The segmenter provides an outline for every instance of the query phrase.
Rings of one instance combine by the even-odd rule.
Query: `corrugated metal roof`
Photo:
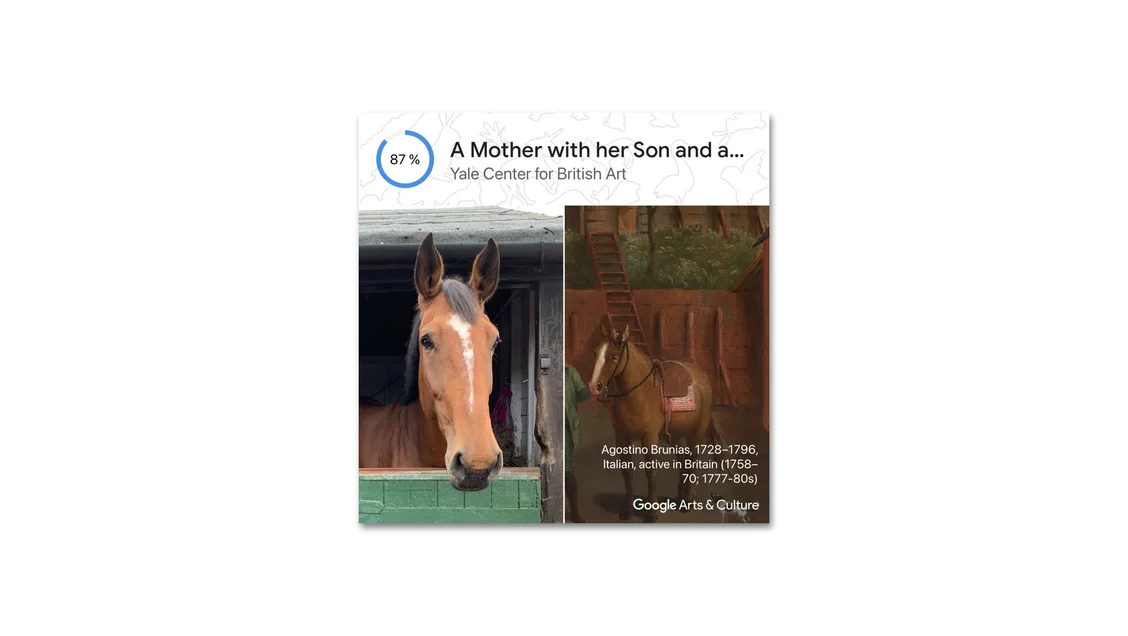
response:
[[[484,243],[492,236],[499,244],[529,242],[562,243],[564,234],[563,218],[499,207],[456,208],[359,211],[359,246],[417,244],[431,231],[437,244],[454,243]]]

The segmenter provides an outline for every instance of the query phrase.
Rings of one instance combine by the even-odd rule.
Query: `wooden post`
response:
[[[538,365],[537,354],[538,342],[543,335],[542,330],[538,328],[538,314],[537,291],[533,290],[526,291],[528,305],[527,309],[526,344],[527,357],[525,370],[528,387],[527,393],[528,399],[528,423],[527,436],[524,455],[531,463],[535,457],[534,449],[535,441],[534,431],[537,421],[537,404],[539,397],[536,391],[536,383],[538,379]],[[557,346],[562,337],[562,326],[557,319],[555,326],[556,330]]]
[[[728,398],[727,404],[734,406],[736,401],[732,389],[727,366],[724,361],[723,326],[723,311],[721,307],[716,307],[716,369],[718,382],[722,384],[727,392]]]
[[[656,249],[655,218],[657,206],[647,206],[647,230],[648,236],[649,258],[647,272],[653,276],[656,272]]]
[[[716,325],[716,349],[713,364],[713,373],[715,374],[717,382],[721,383],[721,354],[723,345],[722,340],[721,331],[725,327],[721,323],[721,307],[715,307],[713,313]]]
[[[761,365],[762,421],[765,430],[769,430],[769,400],[770,392],[769,381],[770,377],[769,366],[769,349],[770,345],[769,328],[769,319],[770,315],[769,304],[769,266],[770,262],[769,253],[769,240],[764,240],[762,254],[762,300],[761,304],[763,325],[762,338],[763,357]]]
[[[686,344],[687,352],[686,357],[689,362],[695,365],[697,364],[694,342],[694,315],[691,309],[686,312]]]
[[[723,354],[723,325],[720,307],[715,307],[716,340],[715,346],[715,374],[719,384],[722,378],[721,370]]]
[[[716,206],[717,213],[718,213],[723,235],[726,238],[730,238],[731,230],[724,211],[724,207]]]
[[[565,347],[566,356],[570,359],[575,356],[576,342],[576,319],[575,312],[569,312],[568,318]]]
[[[527,397],[525,392],[528,387],[523,374],[523,344],[528,336],[524,334],[524,322],[523,318],[524,294],[522,290],[514,290],[515,298],[509,306],[510,318],[509,350],[510,356],[509,376],[511,384],[512,397],[509,411],[514,422],[514,449],[525,449],[524,435],[532,433],[532,414],[526,420],[523,406]],[[526,422],[530,423],[527,427]]]
[[[655,346],[654,357],[660,360],[663,359],[664,351],[664,336],[665,310],[658,310],[656,313]]]
[[[563,336],[562,312],[564,303],[563,279],[541,281],[538,290],[530,294],[530,302],[538,314],[531,317],[530,326],[536,336],[530,352],[530,381],[535,385],[534,400],[530,400],[530,419],[535,418],[538,442],[541,446],[541,521],[547,523],[562,523],[564,515],[564,463],[563,414],[564,408],[562,390],[564,385],[562,340]],[[547,370],[540,369],[537,353],[549,356]]]
[[[618,208],[617,221],[617,233],[620,235],[637,233],[637,206],[622,206]]]

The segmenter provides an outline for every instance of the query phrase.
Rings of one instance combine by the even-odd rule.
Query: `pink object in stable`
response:
[[[491,414],[491,421],[496,424],[507,424],[507,406],[509,401],[512,396],[512,393],[508,386],[504,386],[501,390],[500,395]]]
[[[685,396],[677,397],[666,397],[663,386],[661,393],[661,408],[662,412],[691,412],[696,410],[696,396],[692,385],[690,385]]]

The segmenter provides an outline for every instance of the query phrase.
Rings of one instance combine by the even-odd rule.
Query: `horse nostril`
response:
[[[466,458],[462,457],[462,452],[456,452],[454,457],[450,458],[450,471],[456,474],[460,474],[466,470]]]
[[[456,452],[452,460],[451,465],[452,469],[468,469],[469,467],[466,463],[463,454],[460,452]]]
[[[503,455],[499,452],[490,464],[483,468],[472,468],[465,455],[461,452],[456,452],[452,457],[450,464],[450,472],[451,482],[454,488],[461,491],[478,491],[487,488],[492,480],[502,469],[503,461]]]
[[[602,391],[603,387],[603,385],[601,382],[597,382],[596,385],[596,390],[598,391]]]

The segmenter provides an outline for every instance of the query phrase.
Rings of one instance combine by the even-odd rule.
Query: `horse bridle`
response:
[[[657,361],[653,361],[650,369],[647,375],[641,380],[629,389],[619,394],[609,394],[610,383],[621,374],[619,370],[622,364],[624,373],[626,370],[626,364],[629,360],[629,350],[628,342],[624,337],[617,362],[603,390],[600,395],[595,398],[601,402],[605,402],[612,398],[620,398],[628,395],[640,386],[653,375],[658,367]]]

